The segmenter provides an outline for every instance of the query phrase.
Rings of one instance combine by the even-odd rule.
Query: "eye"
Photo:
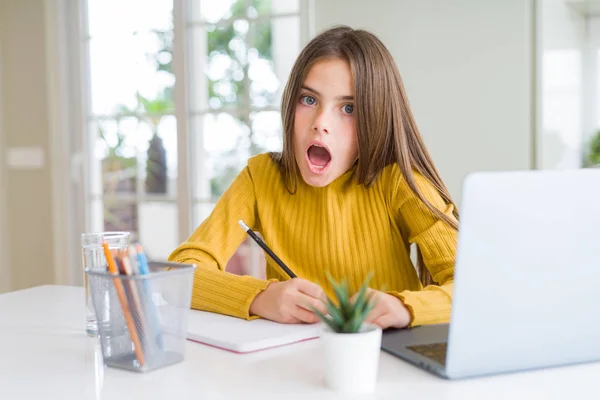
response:
[[[351,104],[347,104],[343,106],[342,107],[342,112],[346,114],[351,115],[353,114],[354,106]]]
[[[313,96],[307,95],[303,95],[300,99],[301,103],[308,106],[312,106],[316,104],[316,100]]]

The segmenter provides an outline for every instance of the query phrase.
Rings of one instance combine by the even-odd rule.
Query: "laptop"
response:
[[[449,325],[433,325],[401,330],[385,330],[381,349],[447,379],[457,379],[589,362],[600,360],[600,168],[563,171],[480,172],[469,175],[464,183],[455,271],[452,309]]]

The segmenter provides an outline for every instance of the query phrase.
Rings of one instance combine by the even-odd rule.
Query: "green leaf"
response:
[[[357,330],[368,315],[368,314],[372,308],[370,307],[369,307],[368,303],[365,303],[364,307],[358,308],[356,308],[353,316],[353,320],[354,320],[357,326],[354,328]]]
[[[600,164],[600,131],[598,131],[594,137],[592,139],[589,144],[588,157],[590,162],[595,165]]]
[[[328,272],[327,277],[330,282],[338,302],[337,306],[328,296],[326,304],[326,307],[331,317],[325,320],[334,331],[342,333],[354,333],[358,332],[367,317],[374,307],[375,303],[372,298],[368,293],[369,284],[374,273],[370,272],[365,278],[357,294],[351,297],[349,291],[349,284],[347,279],[342,279],[341,282],[336,282]],[[316,311],[317,315],[322,314]],[[354,301],[350,300],[354,297]]]
[[[327,271],[327,277],[332,285],[341,310],[347,309],[349,296],[348,295],[348,289],[347,280],[345,279],[339,284],[335,282],[335,281]]]
[[[363,311],[363,321],[367,318],[369,314],[373,309],[375,305],[375,303],[371,301],[369,301],[366,305],[364,310]]]
[[[340,328],[339,325],[337,325],[335,321],[329,318],[324,314],[315,308],[311,307],[312,311],[318,316],[321,321],[325,323],[335,332],[340,332]]]
[[[369,272],[369,273],[365,279],[365,280],[361,287],[358,295],[356,301],[355,299],[354,305],[356,308],[363,309],[366,299],[366,295],[368,288],[368,284],[370,281],[372,277],[372,272]]]
[[[340,322],[338,323],[342,323],[344,319],[339,309],[331,302],[329,301],[325,303],[325,305],[329,313],[334,320]]]
[[[364,318],[357,317],[352,320],[352,333],[355,333],[359,331],[361,325],[364,320]]]
[[[352,328],[353,326],[353,322],[350,318],[350,320],[347,320],[343,325],[342,333],[355,333]]]
[[[349,285],[347,279],[344,279],[342,283],[343,290],[346,295],[347,296],[343,305],[342,306],[342,311],[345,316],[347,319],[351,318],[352,314],[353,314],[354,306],[353,302],[351,300],[351,295],[349,289]]]

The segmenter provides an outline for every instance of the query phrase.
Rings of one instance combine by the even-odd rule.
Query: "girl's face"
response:
[[[296,105],[294,129],[294,150],[297,163],[303,179],[308,185],[319,187],[326,186],[350,169],[358,157],[358,145],[353,116],[354,102],[351,70],[347,61],[338,59],[331,59],[318,62],[312,66],[301,88],[300,95]]]

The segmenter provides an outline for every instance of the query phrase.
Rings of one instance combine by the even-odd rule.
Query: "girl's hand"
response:
[[[365,322],[377,325],[382,329],[391,328],[405,328],[410,324],[412,317],[408,309],[401,300],[387,293],[371,289],[368,289],[367,295],[370,300],[375,302],[375,305],[367,317]]]
[[[315,323],[319,321],[318,315],[311,311],[311,306],[327,315],[326,308],[324,304],[326,297],[321,287],[307,280],[300,278],[293,278],[293,279],[281,282],[275,282],[268,285],[267,288],[257,295],[250,307],[250,314],[259,316],[274,321],[282,323]]]

